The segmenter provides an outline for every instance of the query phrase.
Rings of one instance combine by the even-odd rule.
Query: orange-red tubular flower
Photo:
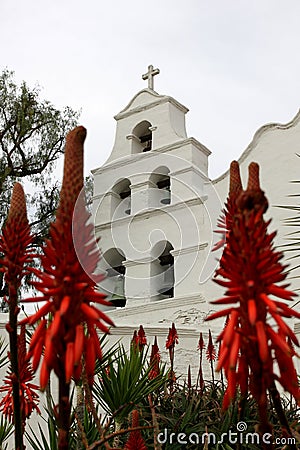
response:
[[[213,343],[211,332],[211,330],[209,330],[209,339],[206,352],[206,357],[209,362],[215,361],[216,357],[216,352],[215,347]]]
[[[226,225],[226,242],[219,268],[216,272],[216,282],[226,288],[225,297],[213,302],[215,304],[230,304],[234,305],[207,317],[207,320],[229,315],[227,325],[218,338],[221,344],[217,370],[223,369],[229,382],[223,406],[226,408],[234,397],[238,386],[244,395],[249,388],[258,403],[266,400],[266,392],[277,379],[285,389],[292,394],[298,403],[300,402],[300,392],[292,358],[295,353],[291,343],[299,345],[297,338],[289,326],[284,322],[283,318],[300,317],[299,313],[289,307],[284,300],[292,300],[295,294],[286,289],[287,285],[277,285],[287,277],[280,262],[282,254],[274,251],[273,242],[276,233],[268,234],[267,228],[270,222],[265,222],[263,216],[268,204],[259,184],[258,164],[251,163],[249,167],[249,178],[247,190],[233,189],[234,182],[231,178],[231,189],[228,200],[225,219]],[[240,183],[239,178],[236,174],[238,166],[235,161],[231,167],[231,176]],[[280,375],[276,374],[276,364],[278,365]]]
[[[135,330],[132,337],[131,344],[134,349],[136,349],[141,352],[147,343],[147,339],[146,336],[145,331],[142,325],[141,324],[138,331]]]
[[[160,361],[160,355],[159,348],[157,342],[157,338],[155,335],[154,345],[153,343],[150,357],[150,365],[151,369],[149,373],[149,379],[153,379],[157,377],[159,375],[160,371],[159,365]]]
[[[131,341],[131,345],[132,345],[134,349],[137,349],[139,344],[139,338],[136,330],[134,330],[133,336]]]
[[[26,415],[26,412],[21,410],[24,405],[20,392],[21,386],[20,382],[18,358],[18,332],[17,327],[19,308],[19,290],[22,279],[26,272],[28,263],[32,260],[33,255],[30,252],[30,245],[33,239],[30,233],[30,229],[27,217],[26,204],[24,192],[20,182],[14,185],[10,206],[9,213],[0,238],[0,251],[3,255],[0,261],[1,267],[0,269],[4,274],[8,289],[9,323],[5,326],[9,333],[10,349],[11,375],[10,380],[12,389],[14,413],[15,441],[15,448],[23,448],[23,440],[22,421],[21,412]],[[7,399],[9,403],[9,397]]]
[[[147,450],[147,448],[144,440],[142,436],[140,429],[131,431],[128,439],[125,445],[124,450]],[[132,413],[132,428],[136,428],[139,427],[139,414],[137,410],[133,410]]]
[[[202,367],[203,351],[205,347],[203,336],[202,332],[200,332],[198,344],[197,349],[200,353],[199,364],[199,369],[198,374],[197,385],[199,382],[200,389],[203,390],[204,386],[203,371]]]
[[[3,233],[0,239],[0,252],[4,255],[1,259],[1,271],[5,273],[5,280],[10,287],[16,293],[21,284],[21,280],[24,275],[26,268],[26,263],[30,262],[33,256],[30,252],[28,245],[32,242],[33,238],[30,233],[30,229],[27,217],[27,211],[24,191],[22,185],[19,183],[15,183],[13,190],[9,212],[6,223],[3,228]]]
[[[178,344],[178,336],[176,328],[174,323],[172,323],[172,327],[168,329],[170,330],[169,331],[166,343],[166,349],[174,349],[175,345]]]
[[[140,325],[138,333],[139,345],[139,349],[141,352],[146,344],[147,346],[147,340],[146,336],[145,331],[142,325]]]
[[[178,336],[176,328],[174,323],[172,323],[172,327],[168,329],[170,330],[169,331],[166,342],[166,349],[169,350],[170,364],[171,364],[170,369],[169,375],[170,383],[170,391],[172,392],[173,388],[173,384],[176,379],[175,373],[173,369],[174,365],[175,345],[178,344]]]
[[[223,247],[227,240],[229,231],[231,227],[232,219],[235,209],[235,200],[242,190],[241,178],[240,177],[239,166],[237,161],[232,161],[230,169],[230,181],[229,196],[226,203],[222,214],[218,221],[219,230],[215,230],[216,233],[221,233],[222,237],[219,242],[216,243],[213,249],[213,251],[217,250],[222,247]]]
[[[25,326],[22,326],[20,335],[18,337],[18,358],[20,390],[20,405],[22,421],[23,421],[23,427],[26,419],[30,417],[31,413],[35,410],[40,413],[38,406],[39,397],[37,392],[38,390],[38,386],[32,383],[34,377],[34,373],[26,356],[26,345]],[[4,378],[4,386],[0,387],[0,392],[7,393],[2,399],[0,403],[0,408],[4,415],[10,420],[12,420],[14,415],[13,392],[13,380],[14,374],[11,373]]]
[[[39,280],[32,283],[42,295],[37,300],[46,302],[37,312],[22,322],[32,325],[39,322],[30,342],[29,356],[33,358],[34,369],[37,369],[40,359],[43,358],[40,375],[40,388],[44,391],[52,370],[68,384],[73,376],[77,381],[81,374],[81,357],[85,354],[85,364],[89,382],[92,383],[96,357],[102,356],[97,333],[97,329],[105,333],[109,332],[107,325],[113,326],[113,322],[94,305],[109,305],[105,300],[105,295],[96,290],[96,283],[102,280],[102,276],[94,275],[100,255],[93,234],[93,227],[89,222],[89,214],[86,209],[83,191],[83,145],[87,131],[82,127],[78,127],[68,134],[66,142],[63,184],[60,195],[60,201],[55,221],[50,228],[50,238],[46,241],[41,258],[43,270],[31,269]],[[36,298],[26,300],[35,302]]]
[[[203,336],[201,331],[200,333],[199,338],[197,349],[198,350],[203,351],[204,347],[205,348]]]

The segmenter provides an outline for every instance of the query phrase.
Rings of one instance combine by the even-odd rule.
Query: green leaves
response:
[[[1,368],[5,367],[8,361],[7,354],[7,350],[8,346],[5,340],[5,338],[0,336],[0,368]]]
[[[41,89],[37,86],[30,88],[24,81],[18,86],[14,79],[14,72],[5,69],[0,75],[0,193],[1,197],[0,208],[0,223],[6,215],[3,211],[7,210],[10,193],[13,183],[18,179],[25,177],[36,186],[33,201],[37,213],[35,217],[40,221],[42,215],[43,220],[50,219],[45,211],[45,206],[50,198],[53,197],[53,187],[56,183],[53,179],[53,170],[59,157],[63,152],[64,139],[67,132],[76,125],[79,114],[67,106],[60,111],[49,102],[41,98],[40,93]],[[52,210],[54,205],[50,202],[47,211]],[[36,200],[38,195],[42,195],[38,204]],[[42,194],[45,190],[46,195]]]
[[[1,416],[0,423],[0,450],[6,450],[7,448],[7,444],[5,444],[5,440],[6,442],[12,434],[13,432],[13,424],[12,424],[5,420],[4,416]]]
[[[107,413],[115,416],[118,422],[122,422],[135,407],[143,402],[151,393],[156,392],[162,387],[167,380],[167,375],[162,372],[154,380],[149,380],[149,373],[151,369],[148,364],[147,359],[147,354],[132,348],[128,355],[123,346],[120,346],[116,355],[115,360],[110,360],[109,366],[102,366],[94,386],[93,391],[95,399],[105,411]]]
[[[67,107],[60,111],[55,108],[51,103],[40,98],[40,87],[31,88],[24,82],[18,87],[13,80],[14,73],[4,69],[0,77],[0,125],[1,129],[0,142],[4,157],[2,161],[10,170],[11,175],[18,177],[27,176],[33,176],[44,170],[47,165],[55,161],[62,151],[62,145],[67,131],[73,127],[77,121],[78,115],[72,109]]]
[[[32,435],[27,434],[27,439],[33,450],[57,450],[57,439],[56,435],[53,435],[49,433],[49,438],[45,434],[40,424],[38,423],[39,436],[36,435],[36,434],[30,426],[30,428],[31,432],[34,437],[30,436]],[[50,418],[49,416],[49,420],[50,422]],[[48,426],[48,430],[49,432],[49,428]]]

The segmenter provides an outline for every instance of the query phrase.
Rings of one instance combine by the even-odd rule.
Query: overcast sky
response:
[[[89,130],[86,145],[86,171],[102,165],[110,153],[114,141],[115,123],[113,116],[123,109],[133,96],[148,85],[141,77],[150,63],[159,68],[162,73],[155,77],[155,90],[160,94],[171,95],[190,109],[187,115],[187,132],[209,148],[212,152],[209,174],[213,179],[227,169],[231,160],[239,157],[248,145],[257,129],[269,122],[288,123],[299,110],[300,70],[300,0],[184,0],[116,1],[86,0],[53,0],[49,1],[27,0],[0,0],[0,40],[1,44],[0,69],[7,67],[15,71],[17,80],[24,80],[32,85],[39,83],[43,88],[43,96],[59,108],[67,105],[77,109],[82,108],[81,123]]]

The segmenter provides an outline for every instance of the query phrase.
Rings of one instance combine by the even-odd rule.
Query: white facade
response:
[[[172,303],[176,299],[196,296],[198,301],[199,287],[198,281],[200,269],[207,255],[210,229],[205,212],[205,186],[208,182],[207,171],[209,150],[193,138],[187,138],[185,128],[185,116],[187,109],[172,98],[160,95],[149,89],[145,89],[136,95],[126,108],[115,117],[117,121],[116,140],[110,157],[104,166],[94,171],[95,182],[93,211],[97,235],[101,236],[101,248],[103,256],[101,268],[105,270],[121,264],[126,272],[125,281],[126,311],[141,304],[157,309],[156,301],[164,301],[170,297]],[[103,283],[103,288],[115,292],[109,275]],[[140,139],[145,135],[149,137],[148,142],[149,150],[145,151]],[[173,285],[174,292],[165,295],[163,291],[164,287]],[[154,324],[152,316],[149,323]]]
[[[100,269],[108,274],[101,287],[113,299],[126,299],[126,306],[112,309],[109,314],[117,326],[112,335],[130,337],[134,329],[143,324],[148,335],[166,336],[170,323],[175,322],[180,337],[178,369],[185,372],[188,364],[197,365],[197,344],[200,331],[207,333],[209,326],[216,335],[221,323],[203,323],[203,319],[213,308],[208,302],[224,294],[211,280],[218,255],[211,252],[212,244],[218,238],[213,233],[217,218],[228,193],[228,172],[213,182],[208,177],[208,158],[210,151],[193,137],[187,137],[185,127],[185,114],[189,110],[171,97],[161,95],[150,88],[140,91],[120,113],[115,116],[117,124],[115,141],[110,157],[103,166],[93,171],[94,181],[93,216],[97,236],[101,237],[100,244],[103,256]],[[287,196],[292,193],[297,193],[297,186],[290,181],[300,179],[299,162],[296,153],[300,153],[300,114],[287,125],[272,124],[262,127],[255,135],[253,140],[239,160],[243,179],[247,181],[247,167],[251,161],[259,162],[261,169],[261,185],[265,191],[270,204],[268,215],[273,218],[271,229],[278,229],[277,244],[283,244],[290,229],[283,227],[283,220],[294,213],[277,206],[293,204],[298,200]],[[292,286],[299,287],[295,279]]]

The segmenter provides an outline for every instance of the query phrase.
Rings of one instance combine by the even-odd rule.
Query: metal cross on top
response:
[[[148,88],[153,90],[154,82],[153,83],[154,79],[153,81],[154,76],[160,73],[160,71],[158,68],[154,69],[152,64],[148,66],[148,71],[146,74],[142,75],[142,79],[144,80],[148,79]]]

